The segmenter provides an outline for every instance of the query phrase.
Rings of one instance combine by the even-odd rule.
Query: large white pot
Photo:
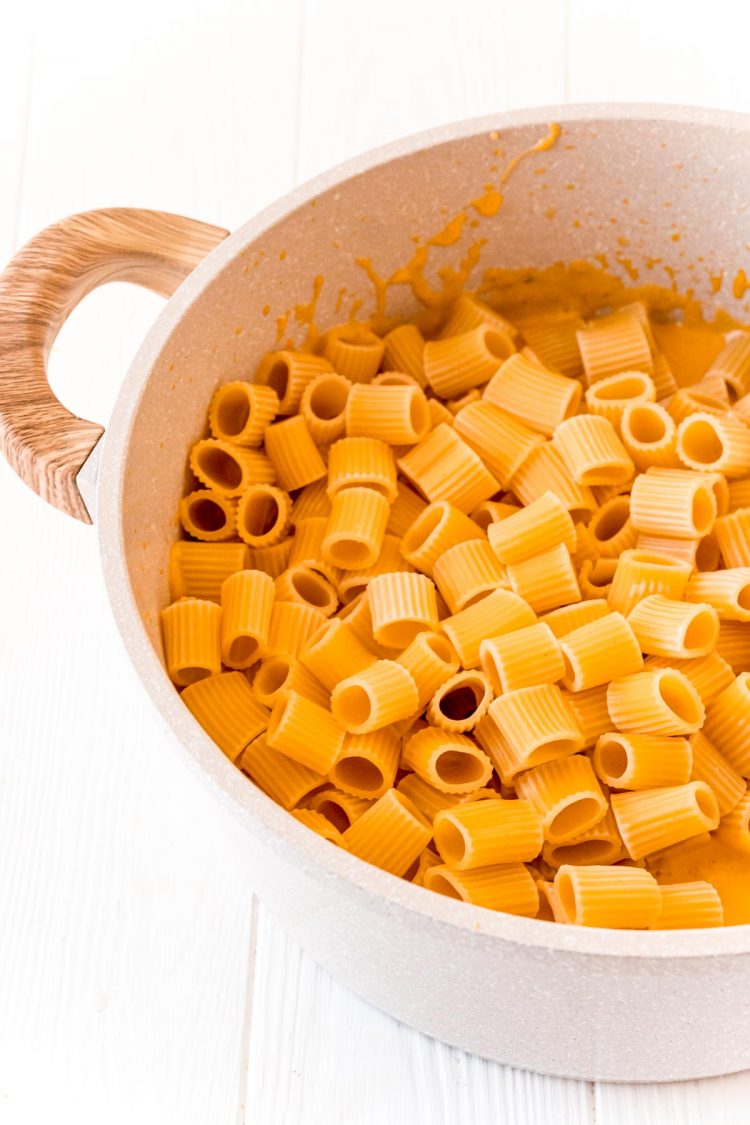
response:
[[[181,703],[162,667],[157,615],[167,599],[166,565],[188,446],[199,436],[212,389],[229,377],[245,377],[275,341],[275,314],[310,298],[313,277],[326,278],[317,313],[323,327],[335,322],[338,289],[369,299],[371,290],[353,256],[369,255],[384,274],[410,255],[414,232],[430,233],[482,189],[498,143],[507,157],[538,141],[549,121],[560,121],[564,132],[554,148],[521,163],[507,184],[500,213],[482,223],[482,265],[543,266],[558,260],[591,259],[627,242],[628,262],[650,280],[647,258],[673,269],[676,283],[712,305],[711,275],[740,267],[750,239],[750,117],[643,105],[532,110],[455,125],[387,146],[305,185],[233,233],[153,212],[118,210],[74,217],[46,231],[21,251],[0,280],[0,435],[7,458],[38,493],[81,519],[96,511],[104,569],[114,612],[131,659],[170,731],[179,756],[214,791],[261,898],[309,953],[348,987],[406,1023],[471,1052],[533,1070],[589,1079],[666,1080],[717,1074],[750,1066],[750,926],[703,931],[637,933],[579,929],[498,914],[441,897],[379,871],[323,841],[270,801],[227,761]],[[60,324],[84,293],[106,280],[125,277],[169,295],[184,277],[132,364],[103,441],[100,428],[67,414],[46,384],[46,356]],[[741,316],[742,301],[722,293],[722,304]],[[411,294],[404,287],[401,308],[410,309]]]

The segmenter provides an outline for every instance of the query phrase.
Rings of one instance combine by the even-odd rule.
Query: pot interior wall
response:
[[[135,410],[124,468],[123,535],[134,596],[150,638],[158,646],[158,613],[167,600],[167,552],[178,533],[176,510],[185,476],[186,450],[202,434],[208,401],[218,383],[251,377],[259,358],[276,344],[277,318],[292,310],[283,339],[304,336],[293,309],[311,301],[315,277],[324,278],[315,316],[321,329],[348,317],[353,299],[362,300],[361,317],[373,308],[373,287],[355,258],[368,257],[379,274],[386,276],[413,256],[414,236],[429,237],[497,180],[510,159],[546,135],[545,123],[455,139],[384,163],[312,198],[244,246],[192,304],[160,353]],[[567,121],[555,146],[522,160],[503,188],[504,202],[495,217],[482,217],[470,207],[461,239],[454,247],[432,249],[427,274],[437,285],[437,267],[457,264],[472,241],[484,239],[480,260],[467,281],[477,286],[486,267],[536,267],[604,255],[612,274],[693,292],[708,310],[717,304],[743,319],[749,318],[741,283],[732,294],[732,282],[750,243],[750,220],[746,198],[750,172],[748,133],[729,125],[622,119]],[[402,284],[389,292],[389,313],[409,313],[417,307],[410,288]],[[712,277],[725,279],[717,296]]]

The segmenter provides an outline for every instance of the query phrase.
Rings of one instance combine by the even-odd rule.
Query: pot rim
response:
[[[203,291],[244,248],[288,214],[330,188],[389,161],[443,143],[490,131],[561,122],[653,121],[679,125],[707,125],[740,133],[750,132],[749,114],[697,107],[642,103],[587,103],[565,106],[546,106],[469,119],[426,130],[367,151],[302,184],[257,214],[223,241],[194,270],[166,304],[130,365],[102,442],[97,504],[99,541],[106,586],[113,613],[131,661],[149,697],[168,727],[183,760],[215,793],[234,818],[309,875],[322,881],[342,883],[363,909],[407,911],[428,925],[449,929],[454,940],[501,940],[513,944],[588,956],[665,960],[750,954],[750,924],[719,929],[645,932],[572,927],[500,913],[451,899],[399,879],[335,847],[305,827],[252,784],[218,749],[180,700],[150,642],[137,609],[126,567],[122,519],[124,466],[131,428],[151,371],[173,331]]]

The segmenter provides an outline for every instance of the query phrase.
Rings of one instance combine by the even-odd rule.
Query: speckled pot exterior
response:
[[[560,121],[564,133],[554,149],[522,163],[508,184],[501,212],[482,226],[483,266],[538,266],[601,254],[626,245],[630,268],[658,258],[674,272],[675,283],[711,303],[710,275],[735,269],[750,238],[750,118],[716,112],[653,106],[584,106],[527,111],[463,123],[389,145],[303,186],[234,233],[200,265],[170,300],[131,366],[102,447],[97,511],[104,568],[115,614],[130,656],[180,756],[214,792],[259,895],[312,956],[352,990],[409,1025],[479,1055],[537,1071],[589,1079],[640,1081],[683,1079],[750,1067],[750,926],[714,931],[634,933],[578,929],[494,913],[427,892],[371,867],[317,837],[262,794],[222,756],[182,704],[161,666],[157,613],[167,599],[166,565],[187,448],[201,433],[208,399],[218,382],[246,376],[275,341],[275,315],[309,298],[314,275],[326,277],[317,317],[323,327],[336,322],[335,301],[340,287],[369,301],[371,290],[353,256],[370,255],[383,274],[410,257],[413,233],[429,234],[482,189],[494,144],[510,156],[538,140],[549,121]],[[410,309],[409,291],[402,286],[401,308]]]

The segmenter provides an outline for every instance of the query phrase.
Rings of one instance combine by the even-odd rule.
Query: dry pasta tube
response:
[[[706,783],[696,781],[681,785],[612,794],[611,804],[621,837],[630,857],[635,860],[705,832],[715,830],[719,824],[719,811],[715,795]]]
[[[380,553],[373,565],[365,568],[338,572],[337,589],[340,600],[346,605],[365,592],[373,578],[396,572],[412,572],[412,568],[400,552],[401,541],[397,536],[385,533]]]
[[[507,567],[508,578],[514,592],[526,601],[536,613],[542,613],[560,606],[580,601],[581,594],[574,568],[567,547],[562,543],[533,557]]]
[[[641,648],[630,624],[621,614],[614,612],[597,619],[565,635],[559,642],[564,664],[563,685],[571,691],[580,692],[638,672],[643,666]]]
[[[411,445],[421,440],[430,429],[430,417],[426,399],[420,388],[413,385],[386,385],[356,384],[351,388],[346,407],[346,431],[349,436],[360,436],[373,438],[394,445]]]
[[[401,761],[402,768],[412,770],[429,785],[440,791],[450,793],[471,793],[488,783],[492,773],[492,764],[486,754],[468,737],[428,726],[418,731],[407,739],[402,750]]]
[[[482,325],[489,325],[501,334],[509,337],[512,342],[518,334],[513,324],[488,305],[470,293],[461,293],[451,306],[448,317],[440,329],[439,337],[442,338],[459,335]]]
[[[209,424],[213,438],[243,446],[253,447],[261,445],[266,427],[272,422],[279,410],[279,397],[272,387],[249,382],[237,381],[220,386],[214,394],[209,410]]]
[[[479,652],[481,666],[496,693],[506,693],[519,688],[560,681],[564,673],[564,662],[558,641],[547,624],[537,623],[498,637],[487,638],[480,643]]]
[[[340,620],[344,621],[348,627],[366,647],[378,656],[387,659],[395,659],[397,654],[392,650],[384,648],[375,642],[372,632],[372,619],[370,609],[368,591],[366,590],[361,594],[356,596],[339,610],[337,616]]]
[[[609,376],[626,371],[639,371],[651,375],[653,371],[652,351],[645,331],[637,316],[627,311],[617,311],[609,315],[593,320],[577,332],[577,339],[581,354],[587,382],[590,386]]]
[[[615,863],[622,857],[622,842],[611,810],[609,807],[603,818],[580,834],[561,843],[553,843],[546,841],[542,850],[542,858],[551,868],[558,868],[565,864],[580,866],[599,865]]]
[[[718,638],[719,622],[717,612],[711,605],[678,601],[655,594],[645,598],[637,604],[629,614],[628,619],[642,652],[659,656],[669,656],[686,659],[708,655],[714,648]]]
[[[311,636],[316,633],[327,619],[317,610],[310,606],[292,602],[275,602],[272,609],[269,629],[266,655],[298,656]]]
[[[287,537],[271,547],[254,548],[249,551],[249,568],[259,570],[275,579],[286,569],[289,563],[293,541],[292,537]]]
[[[397,784],[396,788],[411,800],[431,823],[438,811],[456,806],[474,798],[476,790],[461,794],[442,792],[426,782],[417,773],[407,773]]]
[[[545,840],[556,845],[577,837],[600,821],[607,812],[607,802],[588,758],[580,753],[536,766],[515,779],[518,795],[532,804],[539,814]]]
[[[680,388],[669,400],[666,405],[666,409],[677,425],[678,425],[691,415],[698,413],[717,415],[723,414],[729,407],[726,399],[717,397],[715,393],[704,390],[700,384],[687,388]]]
[[[736,674],[746,671],[750,671],[750,623],[722,620],[720,626],[719,637],[716,650],[731,667]]]
[[[360,640],[344,621],[336,618],[320,625],[317,631],[309,637],[300,654],[301,662],[329,692],[345,677],[360,672],[375,662],[376,657]]]
[[[691,779],[692,754],[690,744],[686,738],[675,738],[613,732],[602,735],[597,742],[594,755],[594,765],[597,775],[613,789],[638,790],[685,784]]]
[[[285,570],[275,581],[276,601],[289,601],[311,606],[327,616],[333,614],[338,607],[338,600],[335,590],[324,577],[301,563]]]
[[[221,598],[221,661],[230,668],[240,669],[248,668],[266,653],[274,596],[274,582],[268,575],[256,570],[242,570],[228,577],[222,585]]]
[[[364,325],[355,323],[349,323],[332,328],[326,333],[324,341],[324,354],[337,372],[344,375],[353,383],[367,383],[378,371],[384,352],[384,342],[373,332]]]
[[[408,870],[404,877],[408,879],[415,885],[420,886],[424,886],[424,878],[426,871],[433,867],[441,864],[440,857],[428,846],[420,855],[415,863]]]
[[[678,388],[676,380],[665,355],[658,350],[653,353],[653,372],[652,376],[656,392],[657,401],[661,401],[676,392]]]
[[[546,368],[572,378],[577,378],[584,374],[581,356],[576,337],[577,330],[583,326],[583,321],[575,314],[562,313],[558,315],[524,320],[519,326],[527,343],[532,349]]]
[[[673,539],[652,535],[639,534],[635,545],[638,550],[677,559],[686,562],[691,568],[702,572],[716,570],[720,560],[720,553],[717,540],[713,532],[701,539],[690,540],[686,539]]]
[[[687,584],[684,595],[686,601],[707,603],[715,608],[721,621],[733,621],[746,622],[750,621],[750,567],[740,567],[713,572],[694,574]]]
[[[530,861],[540,853],[543,841],[541,820],[533,805],[525,800],[481,800],[460,805],[437,813],[433,824],[435,844],[444,863],[452,870],[466,871],[497,864]]]
[[[290,540],[290,546],[287,564],[273,577],[278,577],[288,567],[303,566],[320,574],[336,587],[343,573],[339,569],[324,561],[322,557],[322,546],[328,526],[328,517],[313,516],[301,519],[297,523],[294,536]]]
[[[553,492],[547,492],[527,506],[499,522],[491,524],[488,529],[489,543],[501,563],[508,565],[525,561],[560,544],[564,545],[572,553],[577,545],[575,526],[566,507]]]
[[[515,354],[505,361],[484,390],[484,398],[534,431],[549,436],[553,434],[558,426],[577,411],[581,398],[581,386],[579,382],[547,370],[520,354]]]
[[[717,891],[710,883],[703,881],[696,881],[688,883],[665,885],[660,886],[661,900],[661,911],[650,928],[656,930],[703,928],[723,926],[724,922],[724,912],[722,902]]]
[[[306,806],[310,809],[321,814],[342,834],[373,805],[373,801],[346,793],[331,787],[327,787],[316,792],[307,799]]]
[[[471,540],[483,540],[483,534],[480,528],[464,513],[445,501],[438,501],[426,506],[407,530],[402,539],[401,551],[405,559],[412,565],[431,577],[436,560],[454,545]]]
[[[402,538],[418,517],[427,507],[426,501],[403,482],[399,481],[397,485],[397,491],[396,496],[391,505],[387,529],[388,533]]]
[[[487,400],[483,399],[464,405],[455,416],[455,428],[462,438],[482,459],[491,473],[502,486],[506,487],[531,450],[543,441],[542,435],[532,430]]]
[[[388,503],[381,494],[371,488],[361,487],[345,488],[334,496],[326,534],[322,543],[323,558],[332,565],[347,570],[362,569],[373,565],[380,554],[388,518]]]
[[[220,608],[212,601],[189,598],[178,601],[164,609],[161,614],[165,661],[168,675],[175,685],[183,687],[210,676],[221,672],[221,653],[220,634],[222,613]]]
[[[311,809],[303,808],[292,810],[291,816],[326,840],[346,850],[346,846],[341,834],[324,815]]]
[[[215,439],[203,439],[192,447],[189,460],[191,470],[203,485],[218,492],[227,497],[237,497],[253,483],[274,483],[276,476],[275,470],[267,455],[258,450],[245,448]]]
[[[652,467],[680,467],[680,461],[677,455],[677,429],[675,423],[663,406],[656,403],[636,403],[626,407],[619,422],[622,441],[631,459],[638,470],[644,471]]]
[[[656,399],[656,392],[653,381],[649,376],[642,372],[634,371],[625,371],[600,380],[588,389],[585,396],[586,404],[590,413],[606,417],[618,430],[625,410],[628,406],[641,403],[654,403]]]
[[[260,386],[271,388],[276,394],[279,402],[278,413],[285,415],[295,414],[299,407],[304,389],[313,379],[322,373],[331,373],[333,369],[330,363],[324,357],[290,351],[279,351],[267,355],[261,362],[257,369],[254,382]]]
[[[616,558],[625,550],[635,548],[638,535],[630,520],[630,500],[628,496],[620,495],[606,501],[593,516],[588,526],[592,544],[600,558]]]
[[[265,434],[265,446],[266,452],[274,468],[281,487],[288,491],[299,489],[323,478],[327,471],[326,466],[302,416],[296,415],[267,427]]]
[[[498,637],[517,629],[536,623],[536,615],[529,605],[518,595],[510,591],[498,589],[479,602],[440,622],[440,629],[447,636],[464,668],[478,668],[480,663],[479,650],[481,641],[487,637]]]
[[[586,600],[600,600],[607,597],[610,590],[617,564],[617,560],[613,558],[600,558],[593,561],[589,560],[584,561],[578,573],[578,582],[582,597]]]
[[[703,730],[706,737],[727,760],[733,768],[744,777],[750,777],[750,742],[747,737],[747,732],[750,721],[750,673],[741,672],[729,686],[708,705]]]
[[[635,478],[631,495],[631,520],[634,527],[641,532],[677,538],[690,539],[700,538],[711,532],[717,512],[717,507],[713,489],[702,477],[688,470],[677,470],[652,468]]]
[[[421,386],[425,386],[426,382],[424,371],[424,353],[425,341],[419,329],[414,324],[405,324],[394,329],[384,337],[384,362],[390,370],[406,372]]]
[[[228,539],[236,534],[236,501],[212,489],[200,489],[191,492],[180,500],[179,517],[184,530],[193,538],[206,542],[216,542]]]
[[[719,416],[707,413],[693,413],[679,424],[677,438],[677,453],[683,463],[689,468],[697,470],[714,470],[729,478],[739,478],[746,475],[750,466],[750,430],[742,421],[727,414]]]
[[[668,668],[636,673],[611,682],[607,691],[607,706],[614,725],[621,731],[639,734],[685,735],[696,732],[703,724],[705,712],[700,696],[688,678],[681,672]]]
[[[296,692],[290,691],[275,706],[270,715],[266,737],[268,745],[317,773],[326,774],[331,770],[343,748],[345,733],[337,724],[330,711]]]
[[[624,486],[631,480],[634,472],[634,466],[612,423],[606,417],[590,414],[569,418],[558,426],[554,433],[553,442],[571,476],[577,484],[589,486]]]
[[[362,734],[379,729],[416,714],[418,706],[418,691],[413,679],[403,666],[391,660],[379,660],[365,669],[340,681],[333,689],[331,699],[331,708],[334,718],[342,728],[350,733]]]
[[[344,434],[347,402],[352,384],[344,376],[331,371],[319,374],[306,386],[301,398],[299,412],[306,424],[313,441],[320,446],[329,445]]]
[[[222,583],[230,574],[249,567],[249,552],[247,546],[241,543],[207,543],[179,541],[172,544],[169,556],[168,573],[170,597],[174,602],[184,597],[193,597],[219,602]]]
[[[418,689],[418,706],[420,711],[440,687],[457,672],[459,665],[458,658],[448,638],[441,633],[424,631],[418,634],[407,648],[398,656],[397,661],[405,667],[412,677]]]
[[[428,821],[405,795],[394,789],[388,789],[344,834],[345,844],[350,853],[369,863],[398,876],[403,876],[430,841],[432,831]]]
[[[747,851],[750,847],[750,790],[746,792],[734,808],[722,820],[720,824],[719,835],[724,842],[735,848]]]
[[[405,477],[430,501],[446,500],[466,514],[498,491],[499,485],[480,458],[451,426],[441,423],[407,453],[398,459],[398,466]]]
[[[368,588],[368,596],[373,626],[373,636],[377,643],[392,648],[404,649],[412,642],[418,633],[425,630],[434,631],[438,625],[438,610],[434,583],[427,577],[419,573],[402,571],[377,575],[371,579]]]
[[[321,479],[307,486],[300,491],[294,501],[291,516],[291,523],[297,528],[301,521],[308,518],[317,517],[327,518],[330,514],[331,504],[327,491],[327,480]]]
[[[750,567],[750,509],[740,509],[717,519],[714,527],[714,531],[725,565],[730,568]]]
[[[331,782],[342,790],[358,797],[371,799],[380,797],[394,785],[400,752],[400,741],[392,729],[386,728],[365,734],[350,734],[345,738],[343,750],[330,773]]]
[[[502,501],[486,501],[471,513],[471,518],[486,532],[491,523],[497,523],[522,510],[519,505]]]
[[[566,693],[564,698],[583,736],[583,750],[593,747],[599,736],[610,730],[613,725],[607,706],[607,686],[603,685],[599,687],[576,693]]]
[[[344,489],[366,486],[380,493],[389,503],[395,499],[397,491],[396,476],[396,467],[392,451],[385,443],[371,437],[347,437],[335,442],[330,449],[328,469],[328,493],[331,500]]]
[[[702,781],[710,787],[716,796],[720,817],[724,817],[735,808],[746,792],[747,786],[745,780],[723,755],[716,749],[703,732],[699,731],[689,738],[692,752],[692,766],[689,780]]]
[[[646,660],[644,666],[647,670],[672,667],[684,673],[696,689],[704,705],[708,705],[727,687],[734,681],[734,674],[730,665],[715,651],[705,656],[684,660],[678,660],[668,657],[649,656]]]
[[[547,492],[552,492],[558,497],[574,519],[587,517],[598,505],[591,488],[576,483],[569,473],[559,453],[552,442],[545,442],[533,448],[511,480],[511,487],[522,503],[527,506]]]
[[[649,595],[659,594],[678,601],[682,598],[688,583],[691,571],[690,565],[680,560],[636,549],[624,551],[617,561],[617,565],[607,600],[610,609],[621,613],[627,617],[636,605]]]
[[[750,335],[745,332],[733,336],[726,342],[723,348],[715,358],[706,374],[710,376],[717,374],[721,376],[739,398],[750,392]]]
[[[495,589],[504,581],[505,572],[487,540],[474,539],[457,544],[441,554],[434,564],[433,577],[451,612],[456,613],[480,600]]]
[[[268,484],[256,484],[247,489],[240,498],[237,513],[237,530],[240,537],[252,548],[270,547],[275,545],[283,539],[287,531],[291,509],[291,501],[287,492]]]
[[[528,917],[535,917],[539,909],[539,897],[535,881],[523,864],[492,865],[471,871],[455,871],[444,865],[432,867],[424,873],[424,886],[428,889],[452,898],[490,909]]]
[[[578,628],[607,615],[611,611],[605,599],[593,599],[552,610],[539,620],[548,626],[558,639]]]
[[[661,909],[661,893],[657,882],[649,872],[639,868],[626,867],[564,865],[559,869],[553,884],[562,919],[569,924],[617,929],[648,929],[653,925]]]
[[[531,873],[537,888],[539,899],[539,905],[536,917],[538,921],[556,922],[559,909],[556,904],[553,883],[545,879],[532,868]]]
[[[292,691],[326,708],[330,707],[330,694],[299,660],[293,656],[274,656],[263,660],[255,673],[252,683],[253,694],[265,706],[272,708]]]
[[[189,685],[182,693],[181,698],[201,726],[231,761],[235,762],[249,744],[266,730],[269,718],[268,710],[256,700],[244,675],[240,672],[235,671],[212,676]]]
[[[237,764],[267,795],[287,810],[291,810],[311,792],[324,784],[325,778],[269,747],[264,736],[260,735],[251,742],[242,753]]]
[[[444,730],[456,733],[464,733],[472,730],[486,713],[493,698],[492,686],[484,674],[477,671],[462,671],[455,674],[438,688],[430,701],[426,714],[427,722]]]
[[[431,428],[434,429],[439,425],[444,423],[450,426],[454,425],[454,416],[448,408],[439,400],[431,397],[428,401],[428,409],[430,413],[431,424]]]
[[[515,350],[513,341],[509,334],[485,322],[462,333],[426,343],[423,354],[424,372],[428,383],[436,395],[443,399],[452,398],[489,381],[501,365]]]
[[[493,763],[506,784],[512,784],[520,772],[553,760],[571,755],[582,748],[583,736],[560,690],[556,685],[544,684],[516,690],[495,698],[488,712],[500,737],[494,744]],[[481,744],[485,744],[480,734],[489,732],[484,719],[476,732]]]
[[[728,511],[733,512],[746,507],[750,507],[750,478],[728,481]]]

